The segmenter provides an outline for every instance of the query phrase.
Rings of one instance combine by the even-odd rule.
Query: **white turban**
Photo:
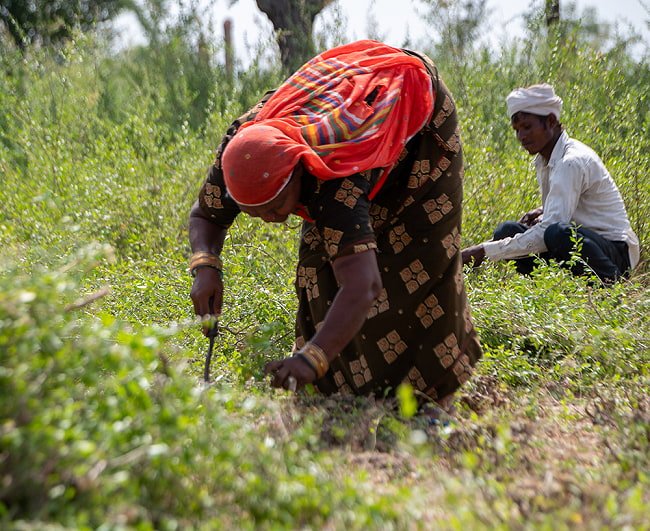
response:
[[[509,116],[511,117],[518,112],[524,112],[544,116],[554,114],[559,121],[562,104],[562,99],[556,95],[552,86],[547,83],[534,85],[526,88],[516,88],[507,96],[506,101],[508,108]]]

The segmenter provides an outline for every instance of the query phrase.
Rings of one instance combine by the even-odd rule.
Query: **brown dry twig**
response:
[[[86,306],[99,299],[104,297],[110,293],[110,287],[106,286],[93,293],[89,295],[82,299],[80,299],[64,308],[64,311],[69,312]]]

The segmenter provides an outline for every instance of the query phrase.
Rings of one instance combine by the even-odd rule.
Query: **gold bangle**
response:
[[[220,267],[223,265],[219,256],[208,252],[194,252],[190,260],[190,264],[196,261],[208,261],[212,262]]]
[[[222,270],[222,265],[221,260],[216,260],[213,258],[209,258],[201,258],[195,259],[190,262],[190,269],[193,269],[199,266],[210,266]]]
[[[323,349],[314,343],[308,341],[299,351],[298,353],[309,361],[317,374],[317,379],[323,377],[327,372],[329,368],[329,361]]]
[[[193,276],[196,268],[203,266],[208,266],[218,270],[218,271],[222,271],[222,263],[221,259],[217,256],[207,252],[197,252],[192,255],[190,260],[190,264],[189,269]]]

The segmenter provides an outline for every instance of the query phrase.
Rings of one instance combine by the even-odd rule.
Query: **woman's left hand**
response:
[[[293,356],[280,360],[275,360],[267,363],[264,368],[264,373],[273,375],[271,383],[275,388],[283,388],[289,390],[297,390],[312,382],[316,379],[316,373],[306,361],[298,356]],[[295,388],[293,389],[291,378],[295,378]]]

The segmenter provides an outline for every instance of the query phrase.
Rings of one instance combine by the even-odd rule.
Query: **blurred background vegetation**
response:
[[[515,400],[478,418],[477,408],[463,407],[458,414],[466,423],[425,450],[411,426],[367,403],[294,403],[269,391],[260,378],[261,365],[291,349],[294,311],[293,273],[299,222],[274,227],[242,216],[231,230],[224,251],[226,297],[213,368],[215,383],[203,392],[198,384],[206,347],[189,302],[187,215],[226,126],[314,52],[344,42],[336,1],[257,2],[277,30],[274,42],[258,42],[253,60],[244,67],[198,3],[161,0],[0,1],[0,246],[0,524],[18,529],[284,529],[308,528],[385,529],[433,528],[520,527],[526,522],[563,528],[582,522],[595,528],[622,525],[647,529],[649,431],[648,410],[649,310],[647,267],[650,148],[650,54],[638,34],[614,35],[594,15],[582,16],[565,3],[558,21],[551,6],[531,1],[523,37],[491,48],[476,44],[491,29],[484,24],[487,1],[418,1],[433,30],[431,41],[403,43],[431,55],[458,102],[466,159],[464,243],[486,240],[499,220],[514,218],[540,203],[530,157],[517,145],[505,112],[504,96],[514,87],[544,81],[552,83],[565,102],[562,121],[569,133],[594,148],[602,157],[621,190],[642,246],[642,263],[630,281],[603,292],[550,266],[532,279],[519,279],[506,264],[490,264],[466,275],[474,312],[486,353],[468,397],[486,396],[484,382]],[[533,400],[549,391],[565,408],[556,421],[575,425],[575,408],[591,406],[600,453],[566,489],[546,491],[548,472],[538,454],[527,454],[511,425],[543,421],[543,406]],[[393,483],[385,481],[386,464],[357,469],[331,449],[334,440],[345,450],[398,450],[413,460],[391,462]],[[134,12],[147,37],[144,45],[116,48],[111,24],[118,13]],[[433,463],[451,468],[422,492],[411,482]],[[328,9],[335,21],[324,33],[312,33],[315,18]],[[522,468],[543,486],[526,495]],[[573,467],[568,456],[552,473]],[[380,38],[381,28],[371,25],[369,37]],[[473,511],[462,502],[471,494]]]

